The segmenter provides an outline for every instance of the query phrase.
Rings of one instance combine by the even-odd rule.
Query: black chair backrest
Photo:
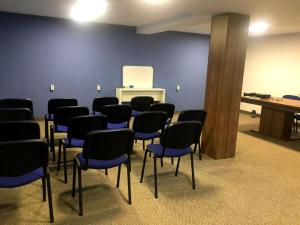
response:
[[[179,122],[172,124],[168,125],[163,132],[161,136],[161,145],[165,148],[179,149],[188,147],[196,143],[198,138],[200,138],[200,137],[202,130],[202,123],[198,121],[186,121],[184,122]]]
[[[75,117],[69,120],[68,129],[67,135],[69,139],[73,138],[80,139],[84,140],[87,134],[92,131],[97,130],[102,130],[107,128],[107,120],[106,116],[100,116],[91,115],[87,116],[81,116]]]
[[[55,99],[50,99],[48,102],[48,114],[54,114],[57,108],[58,109],[59,107],[70,106],[78,106],[78,102],[77,99],[71,98],[53,98]]]
[[[20,176],[30,172],[41,167],[45,170],[48,164],[48,145],[44,141],[38,140],[27,140],[23,141],[0,142],[0,176],[5,177],[11,177]]]
[[[159,111],[154,111],[152,112],[148,111],[150,112],[145,112],[141,113],[134,118],[133,126],[133,130],[136,132],[147,133],[153,133],[158,131],[164,128],[166,122],[168,118],[168,117],[167,113]]]
[[[93,111],[94,112],[102,112],[102,109],[104,106],[118,104],[119,102],[119,101],[117,97],[98,97],[100,98],[95,98],[93,101],[93,107],[92,105]]]
[[[153,97],[149,96],[136,96],[131,99],[131,104],[130,102],[131,107],[133,110],[141,112],[146,111],[149,109],[150,105],[154,103],[154,101]]]
[[[168,118],[172,119],[174,114],[175,109],[175,105],[170,103],[155,103],[150,106],[149,111],[162,111],[167,113],[168,114]]]
[[[125,154],[130,155],[132,151],[133,147],[134,134],[132,130],[127,128],[125,129],[108,130],[100,131],[93,131],[88,134],[86,138],[85,143],[83,150],[83,155],[86,160],[86,166],[89,159],[106,160],[110,160],[115,159]]]
[[[31,121],[8,121],[4,122],[0,122],[0,142],[13,141],[25,140],[32,139],[40,139],[40,128],[38,123]]]
[[[178,121],[199,121],[203,124],[205,123],[206,115],[207,114],[205,110],[186,110],[181,112],[178,117]]]
[[[110,123],[115,123],[129,122],[131,118],[131,107],[128,105],[108,105],[102,108],[102,114],[107,116],[109,124]]]
[[[67,106],[65,107],[61,107],[56,110],[54,116],[54,125],[61,125],[68,126],[68,124],[69,120],[77,116],[80,116],[89,115],[89,110],[87,107],[77,106]]]
[[[31,100],[29,99],[24,99],[11,98],[7,99],[1,99],[0,102],[0,108],[26,108],[30,109],[32,114],[33,114],[33,104]]]
[[[32,114],[30,110],[31,109],[25,108],[0,108],[0,121],[18,121],[29,120],[33,120]]]
[[[292,95],[284,95],[282,98],[294,100],[300,100],[300,96]]]

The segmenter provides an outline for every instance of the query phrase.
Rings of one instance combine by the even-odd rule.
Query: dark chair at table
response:
[[[96,114],[96,112],[101,114],[103,107],[109,105],[114,105],[119,103],[119,101],[117,97],[98,97],[100,98],[95,98],[93,101],[92,110],[93,108],[93,114]]]
[[[131,117],[131,107],[127,105],[106,105],[108,106],[104,106],[102,110],[102,115],[103,115],[107,116],[108,122],[107,128],[109,129],[113,129],[128,128]]]
[[[0,108],[28,108],[31,112],[32,116],[34,114],[33,111],[33,104],[31,100],[29,99],[10,98],[9,98],[5,99],[1,99],[0,102]]]
[[[26,108],[0,108],[0,121],[18,121],[33,120],[33,117],[31,112],[30,109]]]
[[[71,98],[53,98],[55,99],[50,99],[48,102],[48,113],[49,114],[45,115],[45,137],[48,143],[49,143],[49,121],[53,121],[54,119],[54,114],[56,110],[60,107],[71,106],[77,106],[78,104],[78,103],[77,99]]]
[[[92,131],[97,130],[102,130],[107,128],[107,118],[104,116],[100,115],[94,116],[96,115],[92,115],[90,116],[81,116],[75,117],[69,120],[68,125],[67,138],[59,140],[59,149],[57,167],[58,172],[60,170],[61,154],[61,149],[63,146],[63,153],[64,175],[64,182],[67,183],[67,168],[66,149],[69,148],[82,148],[84,143],[84,140],[87,134]]]
[[[300,118],[300,114],[298,113],[294,115],[294,121],[295,119],[293,126],[294,132],[296,132],[297,134],[298,130],[298,125]],[[300,96],[292,95],[284,95],[283,98],[287,99],[296,100],[300,100]]]
[[[77,106],[68,106],[64,107],[61,107],[56,110],[54,116],[53,125],[50,126],[50,148],[53,154],[53,159],[55,162],[55,153],[54,138],[54,134],[57,133],[67,133],[68,129],[68,124],[69,120],[77,116],[80,116],[89,115],[89,110],[87,107]]]
[[[146,165],[147,153],[150,152],[153,154],[154,168],[154,176],[155,194],[155,198],[159,197],[158,196],[157,185],[157,165],[156,160],[157,158],[172,157],[178,157],[178,160],[176,169],[175,176],[177,176],[181,157],[189,154],[191,159],[192,183],[193,190],[195,187],[194,170],[193,155],[193,151],[190,146],[194,144],[197,137],[201,132],[202,128],[201,122],[195,121],[189,122],[176,122],[178,123],[168,125],[166,129],[163,132],[161,137],[160,144],[152,144],[148,145],[144,156],[143,165],[142,169],[140,182],[142,183],[143,181],[145,166]]]
[[[120,129],[118,130],[92,131],[87,136],[85,140],[83,151],[80,155],[79,153],[74,160],[73,171],[73,181],[72,196],[75,197],[76,181],[76,168],[78,171],[78,180],[79,202],[79,215],[83,215],[82,196],[82,183],[81,172],[90,169],[106,169],[111,168],[118,167],[117,187],[119,187],[120,176],[121,172],[121,165],[126,163],[127,169],[128,195],[128,203],[131,204],[131,196],[130,173],[131,164],[130,157],[133,146],[134,133],[129,129]]]
[[[155,103],[150,106],[149,111],[162,111],[167,113],[168,115],[168,119],[166,123],[166,125],[170,124],[172,120],[174,113],[175,109],[175,105],[170,103]]]
[[[197,121],[201,122],[204,127],[206,116],[207,114],[205,110],[186,110],[181,112],[178,117],[178,121]],[[199,160],[201,160],[202,156],[202,154],[200,142],[200,138],[201,134],[198,135],[196,145],[198,145],[199,153]],[[195,150],[196,152],[196,147]]]
[[[50,222],[53,223],[54,221],[52,201],[52,194],[51,190],[50,177],[48,167],[48,147],[46,142],[39,140],[27,140],[23,141],[18,141],[0,142],[0,188],[14,188],[26,185],[38,180],[41,179],[42,183],[43,201],[46,201],[46,191],[48,194],[49,212],[50,218]],[[45,190],[47,185],[47,191]]]
[[[134,116],[134,117],[143,112],[148,111],[152,103],[153,105],[154,101],[153,97],[149,96],[137,96],[132,98],[130,103],[132,110],[132,116]]]

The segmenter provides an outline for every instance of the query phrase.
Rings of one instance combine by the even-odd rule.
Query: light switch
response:
[[[181,88],[179,84],[178,86],[177,84],[176,89],[177,92],[181,90]]]
[[[55,89],[55,85],[54,84],[50,84],[49,88],[52,93]]]
[[[96,87],[96,89],[97,91],[101,91],[101,86],[98,84]]]

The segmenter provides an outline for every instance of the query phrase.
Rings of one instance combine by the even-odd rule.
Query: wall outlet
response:
[[[96,87],[96,89],[97,91],[101,91],[101,86],[98,84]]]
[[[181,89],[180,85],[177,85],[176,88],[176,90],[178,93]]]
[[[55,85],[54,84],[50,84],[49,89],[52,93],[55,89]]]

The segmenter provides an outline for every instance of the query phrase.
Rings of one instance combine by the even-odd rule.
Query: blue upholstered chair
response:
[[[168,117],[166,124],[167,125],[171,123],[174,113],[175,109],[175,105],[170,103],[155,103],[150,106],[149,111],[162,111],[167,113]]]
[[[77,106],[78,104],[78,103],[77,99],[69,98],[53,98],[55,99],[50,99],[48,102],[48,113],[49,114],[45,115],[45,137],[47,141],[48,144],[49,142],[49,121],[53,121],[55,112],[59,107],[72,106]]]
[[[50,222],[54,222],[53,210],[52,201],[52,196],[49,171],[48,168],[48,146],[46,142],[39,140],[26,140],[22,141],[18,141],[0,142],[0,188],[15,188],[26,185],[41,179],[42,181],[43,201],[46,201],[46,185],[47,187],[49,208]]]
[[[67,168],[66,149],[69,148],[82,148],[84,143],[84,140],[87,134],[92,131],[97,130],[102,130],[107,128],[107,119],[105,116],[101,115],[96,116],[94,115],[91,115],[87,116],[80,116],[70,119],[68,123],[67,138],[59,140],[59,149],[57,167],[58,172],[60,170],[61,156],[61,150],[63,146],[63,153],[64,175],[64,180],[66,184],[67,182]]]
[[[148,111],[152,103],[153,105],[154,101],[153,97],[149,96],[137,96],[132,98],[130,103],[132,110],[132,116],[134,117],[143,112]]]
[[[0,121],[24,121],[33,120],[32,114],[30,110],[31,109],[25,108],[0,108]]]
[[[300,119],[300,114],[298,113],[294,115],[294,121],[295,119],[294,123],[293,128],[294,126],[294,132],[298,132],[298,123]],[[300,96],[292,95],[284,95],[283,98],[287,99],[296,100],[300,100]]]
[[[130,157],[132,150],[133,146],[134,134],[130,129],[120,129],[116,130],[93,131],[88,134],[85,140],[83,151],[82,153],[78,154],[74,160],[73,173],[73,181],[72,196],[75,197],[76,181],[76,170],[78,170],[78,180],[79,202],[79,215],[83,215],[82,196],[82,181],[81,174],[82,170],[97,169],[106,169],[116,167],[118,167],[117,187],[119,187],[120,176],[121,172],[121,165],[126,163],[127,169],[128,195],[128,203],[131,204],[131,197],[130,174]]]
[[[178,122],[181,121],[197,121],[201,122],[204,127],[206,116],[207,114],[205,110],[201,110],[201,109],[199,110],[186,110],[181,112],[178,117]],[[199,152],[199,160],[201,160],[202,156],[202,154],[200,142],[200,138],[201,134],[199,134],[198,138],[197,136],[196,146],[198,146]],[[196,152],[196,147],[195,150]]]
[[[95,98],[93,101],[92,110],[93,108],[93,114],[101,114],[102,112],[103,107],[109,105],[114,105],[119,103],[119,101],[117,97],[98,97],[100,98]]]
[[[131,117],[131,107],[127,105],[107,105],[102,108],[102,115],[104,115],[107,117],[108,121],[107,129],[113,129],[128,128]]]
[[[146,164],[147,154],[149,152],[153,153],[154,169],[155,199],[158,197],[157,184],[157,165],[156,160],[157,158],[172,157],[178,157],[178,160],[176,169],[175,176],[177,176],[181,157],[189,154],[191,159],[192,183],[193,190],[195,187],[194,171],[193,156],[193,151],[191,145],[195,144],[195,141],[202,129],[202,125],[201,122],[195,121],[189,122],[178,122],[174,124],[171,124],[166,127],[163,132],[160,140],[160,144],[149,144],[146,149],[144,157],[140,181],[142,184],[143,180],[145,167]]]
[[[57,133],[67,133],[68,129],[68,124],[69,120],[77,116],[80,116],[89,115],[89,110],[87,107],[77,106],[66,106],[64,107],[59,107],[55,112],[54,116],[53,125],[50,126],[50,150],[52,151],[53,157],[54,162],[55,160],[55,153],[54,138],[54,134]]]
[[[31,100],[29,99],[10,98],[9,98],[7,99],[1,99],[0,102],[0,108],[28,108],[31,112],[32,116],[34,114],[33,111],[33,104]]]

